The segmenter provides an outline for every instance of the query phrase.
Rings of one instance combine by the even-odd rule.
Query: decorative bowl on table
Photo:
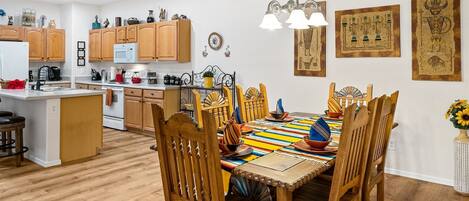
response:
[[[327,116],[331,118],[335,118],[337,119],[341,117],[342,115],[342,113],[340,112],[329,112],[329,110],[326,110],[325,112]]]
[[[304,139],[304,140],[306,143],[307,144],[313,148],[318,149],[323,149],[329,145],[331,143],[332,139],[330,139],[327,141],[321,141],[311,140],[310,141],[309,136],[305,136]]]
[[[241,140],[239,144],[225,144],[223,140],[224,139],[220,139],[219,142],[219,148],[222,152],[223,153],[227,154],[234,153],[238,150],[239,147],[245,143],[242,141]]]
[[[281,113],[276,112],[278,111],[271,111],[270,114],[274,119],[280,120],[285,118],[289,115],[288,114],[287,112]]]

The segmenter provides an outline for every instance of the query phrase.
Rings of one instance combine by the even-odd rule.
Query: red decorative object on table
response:
[[[26,84],[25,80],[20,80],[16,79],[16,80],[9,81],[8,80],[6,89],[25,89],[25,84]]]

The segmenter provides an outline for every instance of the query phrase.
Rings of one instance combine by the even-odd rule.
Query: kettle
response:
[[[92,81],[100,81],[102,78],[101,74],[94,69],[91,69],[91,77]]]

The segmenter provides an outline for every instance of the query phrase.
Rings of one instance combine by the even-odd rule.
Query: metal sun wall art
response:
[[[400,42],[400,5],[391,5],[393,6],[388,6],[368,8],[348,10],[336,11],[336,57],[401,57]]]
[[[326,27],[315,27],[310,29],[300,30],[295,30],[294,39],[295,48],[294,51],[295,52],[294,73],[295,76],[303,76],[326,77]],[[326,9],[326,2],[320,2],[321,9],[324,13]]]
[[[412,0],[412,21],[413,43],[413,80],[428,80],[451,81],[461,81],[461,53],[460,4],[460,0]]]

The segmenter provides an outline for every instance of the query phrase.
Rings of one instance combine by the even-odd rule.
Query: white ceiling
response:
[[[99,5],[103,5],[112,2],[117,0],[114,0],[80,0],[33,0],[35,1],[42,2],[46,2],[58,4],[63,4],[75,2],[88,4]]]

